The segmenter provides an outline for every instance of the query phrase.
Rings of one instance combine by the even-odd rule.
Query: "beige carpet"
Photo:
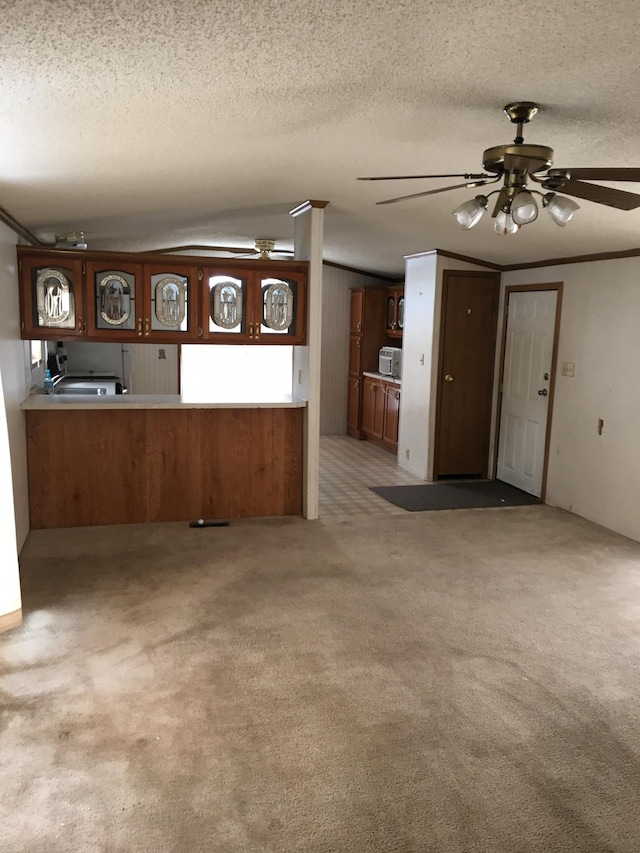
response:
[[[266,851],[317,853],[472,853],[639,852],[640,838],[640,545],[547,506],[307,522],[297,519],[233,523],[231,527],[196,530],[178,524],[40,532],[31,535],[23,556],[25,626],[0,638],[0,851],[11,853],[165,853],[256,853]]]

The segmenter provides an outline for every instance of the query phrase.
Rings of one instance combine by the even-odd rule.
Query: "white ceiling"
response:
[[[470,232],[461,232],[450,212],[475,192],[467,189],[380,207],[374,201],[445,185],[456,181],[357,182],[356,176],[481,171],[483,149],[512,141],[515,129],[501,111],[507,101],[536,100],[542,109],[525,131],[525,140],[555,148],[554,166],[640,166],[639,52],[640,4],[635,0],[540,0],[536,3],[498,0],[235,0],[82,0],[25,0],[0,3],[0,205],[40,237],[84,229],[90,248],[137,250],[185,244],[253,246],[254,237],[275,237],[282,248],[293,246],[293,224],[288,211],[307,198],[329,201],[325,216],[326,259],[388,274],[403,274],[403,255],[438,248],[503,264],[640,247],[640,209],[627,213],[585,201],[569,226],[561,230],[545,215],[509,238],[495,235],[489,217]]]

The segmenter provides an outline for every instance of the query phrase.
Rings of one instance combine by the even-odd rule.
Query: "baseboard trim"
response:
[[[22,624],[22,610],[21,608],[11,612],[0,616],[0,633],[2,633],[17,627]]]

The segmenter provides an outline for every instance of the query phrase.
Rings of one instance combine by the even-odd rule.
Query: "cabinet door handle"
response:
[[[77,322],[77,331],[81,332],[82,330],[82,318],[80,317],[78,317]]]
[[[87,330],[87,326],[85,321],[83,321],[83,334],[86,334]]]
[[[356,330],[359,332],[361,331],[361,324],[359,321],[357,324]]]
[[[138,319],[137,324],[137,333],[139,337],[142,336],[142,319]]]
[[[253,323],[250,323],[249,326],[249,338],[253,338],[253,327],[254,329]]]
[[[203,337],[203,331],[202,327],[198,327],[197,335],[199,339]]]
[[[453,382],[454,380],[454,379],[453,375],[449,374],[447,374],[444,376],[444,380],[448,382]]]
[[[358,390],[359,388],[359,380],[356,380],[355,385],[355,389]]]
[[[145,318],[145,327],[144,336],[149,336],[150,334],[150,322],[148,318]]]

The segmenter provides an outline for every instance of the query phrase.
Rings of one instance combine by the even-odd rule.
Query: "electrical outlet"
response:
[[[562,362],[562,376],[573,377],[575,376],[575,363],[571,362]]]

